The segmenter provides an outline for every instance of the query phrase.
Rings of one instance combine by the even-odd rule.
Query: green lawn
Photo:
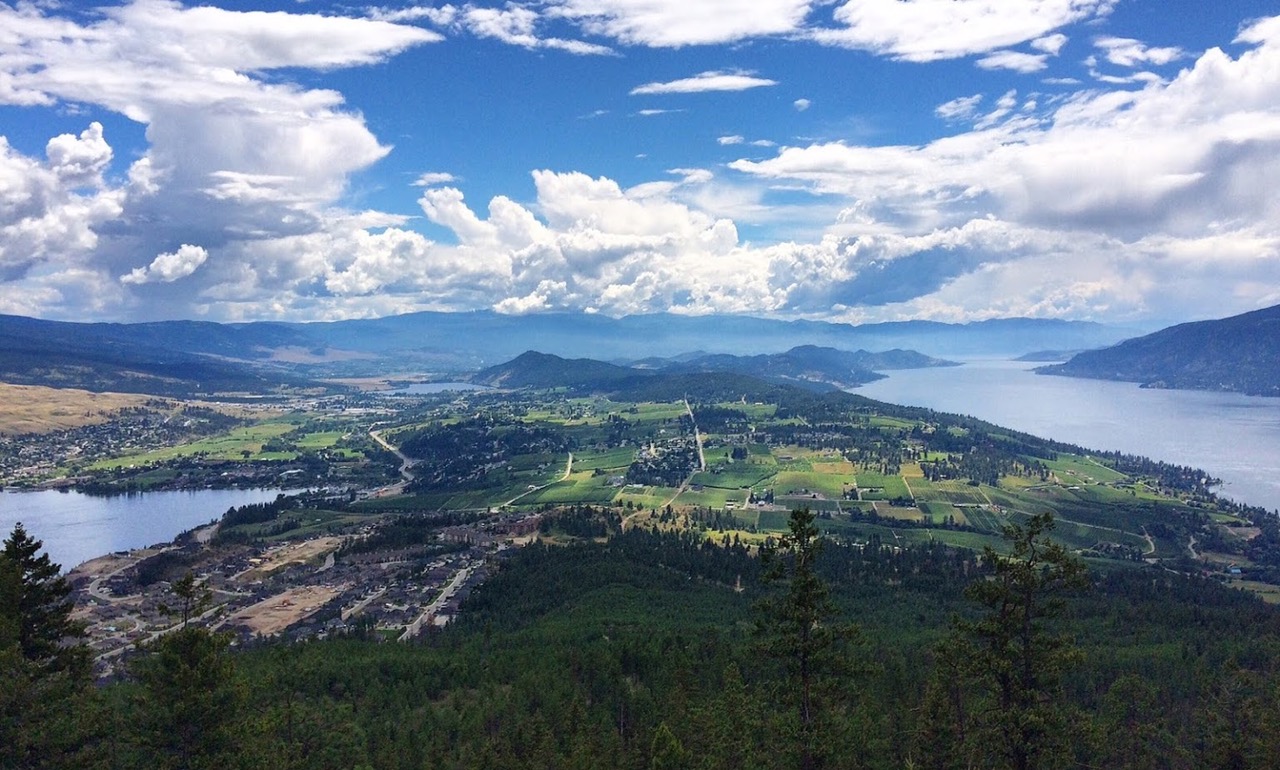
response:
[[[141,465],[200,455],[216,460],[244,460],[246,451],[249,455],[248,459],[293,459],[294,453],[276,453],[267,458],[260,455],[264,444],[297,428],[300,423],[292,421],[269,421],[241,427],[224,434],[181,445],[100,461],[89,466],[89,471]]]

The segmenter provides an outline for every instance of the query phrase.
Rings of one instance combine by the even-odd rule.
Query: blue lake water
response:
[[[29,533],[43,541],[45,551],[66,570],[89,559],[114,551],[141,547],[169,541],[178,534],[220,517],[228,508],[273,500],[281,490],[254,489],[250,490],[215,490],[163,491],[106,497],[91,496],[71,491],[0,492],[0,540],[9,536],[15,523],[21,521]]]
[[[1039,375],[1030,370],[1039,364],[979,359],[958,367],[889,372],[888,377],[852,391],[877,400],[969,415],[1021,431],[1098,450],[1115,450],[1202,469],[1225,482],[1218,492],[1233,499],[1274,510],[1280,508],[1280,399],[1207,392],[1141,389],[1136,384]]]

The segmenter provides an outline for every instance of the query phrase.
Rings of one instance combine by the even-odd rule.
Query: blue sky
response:
[[[0,5],[0,312],[73,320],[322,320],[433,310],[731,313],[863,322],[925,318],[948,321],[1025,316],[1153,324],[1226,315],[1280,303],[1280,199],[1272,192],[1280,170],[1280,20],[1273,2],[1178,0],[557,0],[499,3],[176,2],[141,0],[127,3],[37,2]]]

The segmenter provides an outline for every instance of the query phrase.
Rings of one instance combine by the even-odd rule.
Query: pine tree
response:
[[[22,524],[18,522],[0,552],[0,588],[0,641],[7,630],[13,636],[20,655],[44,672],[70,671],[83,672],[87,662],[87,654],[84,648],[71,642],[82,636],[84,630],[71,619],[70,586],[60,574],[60,565],[53,562],[47,554],[41,552],[42,542],[29,535]]]
[[[1088,584],[1084,565],[1047,536],[1054,524],[1051,513],[1032,516],[1025,525],[1009,524],[1003,530],[1011,552],[1004,556],[989,546],[984,549],[983,559],[993,574],[970,585],[965,594],[986,609],[977,621],[957,621],[943,659],[955,662],[950,666],[939,666],[939,676],[964,681],[964,687],[937,688],[965,696],[953,703],[952,717],[957,720],[950,737],[963,736],[964,745],[955,745],[952,751],[964,753],[964,763],[1017,770],[1058,767],[1068,763],[1070,722],[1062,689],[1062,675],[1079,654],[1066,638],[1051,631],[1046,622],[1062,613],[1063,594]],[[945,767],[951,763],[934,759],[932,766]]]
[[[80,627],[70,619],[70,590],[57,565],[41,552],[42,543],[29,535],[18,523],[0,551],[0,684],[0,767],[34,768],[68,766],[87,738],[78,719],[88,681],[88,656],[85,647],[73,642],[82,634]]]
[[[796,509],[791,512],[788,532],[775,547],[764,552],[766,581],[786,583],[785,593],[765,600],[759,605],[762,611],[758,626],[765,654],[784,663],[790,674],[782,696],[795,707],[795,720],[790,726],[798,766],[804,770],[822,766],[825,748],[819,738],[819,723],[825,694],[830,695],[834,688],[830,687],[842,672],[843,664],[836,652],[839,643],[851,634],[851,630],[836,627],[831,622],[836,610],[826,585],[814,569],[823,544],[813,513],[807,509]]]

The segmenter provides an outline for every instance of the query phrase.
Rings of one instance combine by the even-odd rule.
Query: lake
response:
[[[113,551],[131,549],[169,541],[178,534],[220,517],[228,508],[273,500],[280,491],[267,489],[162,491],[103,497],[54,490],[26,492],[6,491],[0,494],[0,539],[7,538],[16,522],[21,521],[29,533],[43,541],[44,549],[65,571],[87,560]]]
[[[1225,482],[1218,491],[1232,499],[1274,510],[1280,509],[1280,400],[1225,393],[1143,389],[1132,383],[1037,375],[1030,370],[1039,364],[993,360],[974,360],[957,367],[887,372],[888,377],[851,392],[883,401],[969,415],[1028,433],[1097,450],[1115,450],[1202,469]]]

